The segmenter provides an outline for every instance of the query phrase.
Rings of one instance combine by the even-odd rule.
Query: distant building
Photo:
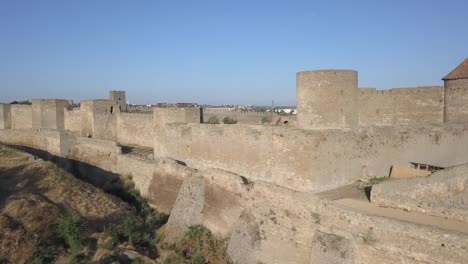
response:
[[[161,108],[170,107],[178,107],[182,108],[187,107],[196,107],[199,105],[196,103],[158,103],[157,102],[156,107],[163,107]]]

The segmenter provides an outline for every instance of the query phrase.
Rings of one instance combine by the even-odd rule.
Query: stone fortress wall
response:
[[[81,137],[115,141],[124,145],[138,145],[153,148],[155,157],[170,157],[196,168],[215,167],[252,178],[268,181],[294,189],[320,191],[346,184],[360,178],[377,177],[387,175],[391,164],[407,165],[410,161],[446,166],[456,165],[467,161],[468,137],[467,123],[468,115],[466,108],[468,97],[460,91],[464,91],[465,80],[445,80],[446,87],[431,87],[403,88],[380,91],[373,89],[358,89],[358,72],[346,70],[301,71],[297,75],[297,94],[298,114],[294,126],[206,124],[206,112],[199,108],[154,108],[153,114],[120,112],[125,93],[110,91],[110,99],[82,101],[80,109],[68,109],[66,100],[32,100],[32,106],[3,105],[3,126],[18,129],[35,128],[70,131]]]
[[[369,126],[373,125],[382,126],[408,125],[423,126],[439,125],[443,123],[444,105],[444,87],[433,86],[432,87],[399,88],[387,90],[378,90],[370,88],[359,89],[359,96],[358,100],[359,106],[359,125],[364,126]]]
[[[208,122],[209,118],[212,116],[216,116],[221,124],[225,117],[230,117],[236,119],[238,124],[253,125],[286,125],[293,126],[296,119],[296,115],[280,115],[276,113],[260,112],[255,112],[249,111],[245,112],[237,111],[222,110],[210,108],[203,108],[204,122]]]
[[[466,219],[466,165],[450,167],[468,162],[468,117],[465,110],[468,101],[463,87],[454,87],[466,83],[449,75],[445,79],[445,88],[433,87],[379,91],[371,89],[358,89],[356,71],[303,72],[297,88],[304,97],[297,96],[301,108],[295,126],[206,124],[201,108],[154,108],[152,114],[137,114],[120,112],[115,100],[93,100],[82,102],[80,109],[59,108],[61,100],[33,100],[33,106],[0,105],[0,143],[40,150],[63,166],[78,171],[99,187],[108,183],[104,178],[131,175],[137,189],[156,209],[171,215],[164,229],[164,237],[176,240],[194,225],[203,225],[217,236],[228,239],[227,253],[234,263],[468,263],[468,225],[458,219]],[[364,200],[366,206],[380,205],[392,207],[366,211],[362,201],[330,198],[319,192],[342,186],[360,179],[387,175],[391,165],[406,165],[411,161],[431,164],[449,168],[419,179],[388,181],[372,187],[371,204]],[[154,156],[126,153],[119,144],[148,146],[154,148]],[[401,215],[388,214],[402,206]],[[323,100],[307,99],[308,96],[317,96]],[[60,126],[62,114],[64,129]],[[343,192],[341,188],[331,193]],[[399,199],[405,203],[395,203]]]
[[[357,126],[358,114],[358,74],[356,71],[344,70],[323,70],[319,71],[306,71],[297,73],[296,77],[297,115],[297,126],[306,129],[326,129],[347,128]]]
[[[149,147],[153,147],[153,117],[152,113],[120,113],[117,117],[117,123],[116,127],[117,133],[117,141],[122,144],[133,145],[137,145]]]
[[[64,112],[64,120],[65,130],[74,132],[79,133],[81,129],[81,112],[79,108],[76,108],[72,109],[66,109]]]
[[[32,109],[31,105],[24,105],[14,104],[16,105],[11,105],[11,118],[10,116],[11,124],[11,128],[14,129],[31,129],[32,127]]]

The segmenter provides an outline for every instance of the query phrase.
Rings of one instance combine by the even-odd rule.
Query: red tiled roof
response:
[[[465,59],[463,62],[442,79],[443,80],[447,80],[464,79],[468,79],[468,59]]]

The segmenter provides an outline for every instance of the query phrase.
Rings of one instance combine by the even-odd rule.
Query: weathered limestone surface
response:
[[[41,128],[43,129],[64,130],[65,127],[64,114],[65,109],[68,105],[68,101],[60,99],[32,99],[32,127],[37,129]]]
[[[296,76],[297,110],[297,126],[301,128],[310,129],[324,129],[347,128],[353,127],[357,125],[358,115],[357,101],[358,97],[358,72],[350,70],[319,70],[317,71],[310,71],[298,72]]]
[[[28,129],[32,128],[32,107],[31,105],[27,105],[13,104],[15,105],[11,105],[11,128],[14,129]]]
[[[458,79],[454,80],[449,80],[445,81],[445,91],[444,118],[446,123],[453,123],[464,124],[468,123],[468,79]]]
[[[66,110],[64,113],[64,129],[70,131],[75,132],[79,134],[81,130],[81,113],[79,108],[77,108],[70,110]]]
[[[64,153],[61,142],[62,135],[60,131],[38,130],[34,130],[29,129],[25,130],[0,130],[0,142],[6,144],[16,145],[20,146],[29,147],[45,151],[54,155],[60,155]]]
[[[259,198],[254,200],[249,208],[244,211],[235,226],[230,237],[228,248],[228,253],[234,263],[308,263],[310,258],[310,251],[313,239],[314,232],[318,226],[318,216],[315,211],[316,203],[317,199],[310,195],[306,194],[299,194],[286,190],[277,189],[271,186],[267,189],[257,190],[255,194],[259,194]],[[276,193],[276,197],[271,194]]]
[[[404,167],[396,165],[393,165],[391,169],[390,177],[392,180],[395,179],[409,178],[430,176],[431,172],[432,171],[429,171],[418,169],[408,167]]]
[[[248,205],[253,195],[251,192],[252,186],[238,175],[219,170],[196,171],[190,176],[185,178],[179,193],[166,228],[168,233],[173,240],[178,240],[187,231],[189,226],[202,224],[217,236],[226,237],[230,234],[234,225],[242,212]],[[190,207],[198,208],[195,210]]]
[[[130,145],[133,144],[149,147],[153,147],[153,118],[152,114],[128,113],[119,113],[117,117],[117,124],[116,128],[117,134],[117,141],[122,144],[126,144]]]
[[[310,259],[310,264],[355,264],[359,263],[358,260],[356,246],[354,242],[349,239],[333,234],[328,234],[317,230],[315,233],[313,242],[312,243],[312,251]]]
[[[115,106],[118,111],[125,111],[127,110],[126,99],[126,95],[125,91],[109,91],[109,99],[113,101],[114,101]]]
[[[173,200],[177,196],[169,225],[175,227],[180,236],[189,225],[202,224],[209,228],[216,236],[229,237],[228,253],[234,263],[320,263],[338,261],[344,255],[349,263],[464,263],[468,262],[467,234],[460,232],[441,229],[437,227],[412,223],[366,213],[329,201],[321,201],[312,194],[295,191],[261,181],[253,181],[244,177],[219,170],[206,170],[196,171],[170,160],[148,161],[142,159],[135,160],[122,154],[119,147],[113,142],[86,138],[77,138],[73,135],[57,131],[33,130],[0,130],[0,141],[20,145],[32,147],[92,165],[97,169],[122,174],[131,171],[136,185],[144,195],[151,197],[153,190],[163,190],[167,181],[160,181],[180,174],[179,185],[175,184],[167,191],[172,193]],[[162,206],[169,210],[172,206],[170,201],[164,201]],[[158,199],[150,199],[151,203],[158,207]],[[441,180],[450,182],[454,176]],[[176,194],[183,180],[184,182],[180,192]],[[325,245],[327,252],[322,251]]]
[[[382,206],[391,207],[420,212],[436,216],[445,217],[468,222],[468,164],[464,164],[436,172],[429,176],[409,179],[404,179],[384,182],[380,184],[373,186],[371,193],[371,201]]]
[[[358,101],[359,111],[359,125],[364,126],[398,126],[400,125],[421,127],[425,126],[440,125],[443,123],[444,108],[444,87],[434,86],[428,87],[399,88],[387,90],[378,90],[370,88],[359,89],[359,97]]]
[[[331,189],[351,183],[360,178],[366,178],[388,176],[392,165],[407,166],[409,161],[448,166],[464,163],[468,160],[468,126],[448,126],[428,128],[404,128],[376,127],[350,131],[338,130],[306,130],[286,127],[248,126],[173,123],[154,127],[155,140],[154,145],[155,157],[170,157],[182,161],[195,168],[218,168],[229,171],[254,179],[270,182],[296,190],[307,191],[320,191]]]
[[[335,234],[353,241],[356,243],[358,263],[468,263],[468,234],[460,232],[441,229],[433,226],[423,225],[393,219],[362,212],[333,202],[326,201],[322,201],[320,207],[320,231],[330,234]],[[310,263],[314,263],[312,258]]]
[[[147,186],[147,191],[142,193],[151,201],[152,205],[160,211],[169,214],[174,206],[175,202],[184,179],[194,173],[194,170],[182,165],[171,159],[161,159],[156,165],[156,167],[151,175],[147,175],[152,179],[149,181],[145,181],[138,184],[139,179],[133,178],[137,185],[137,186],[141,186],[141,190],[145,190],[145,186]]]
[[[202,119],[202,112],[203,112],[202,108],[196,107],[181,108],[173,107],[169,107],[165,108],[153,108],[153,121],[156,126],[162,126],[166,124],[177,123],[201,123]]]
[[[89,100],[81,102],[81,136],[106,140],[116,140],[116,118],[118,110],[116,107],[115,102],[110,100]]]
[[[167,236],[176,241],[187,231],[189,226],[202,224],[218,237],[230,237],[228,249],[228,253],[235,263],[307,263],[310,254],[309,250],[312,239],[312,230],[317,216],[311,212],[315,198],[308,194],[302,194],[266,183],[258,182],[250,182],[246,179],[235,175],[217,170],[199,171],[198,176],[186,177],[171,214],[166,231]]]
[[[167,242],[173,242],[182,239],[185,233],[190,226],[199,225],[203,225],[203,216],[205,188],[204,177],[200,176],[192,176],[185,179],[181,187],[174,207],[169,218],[168,223],[165,227],[165,231],[168,237]]]
[[[257,181],[252,182],[241,176],[219,170],[203,170],[185,178],[168,222],[165,228],[166,237],[169,242],[175,242],[183,236],[190,226],[197,225],[205,225],[216,237],[229,238],[228,253],[235,263],[307,263],[310,256],[310,247],[318,215],[313,213],[317,203],[317,198],[307,193],[299,193],[267,183]]]
[[[11,127],[11,105],[9,104],[0,104],[0,129],[10,129]]]

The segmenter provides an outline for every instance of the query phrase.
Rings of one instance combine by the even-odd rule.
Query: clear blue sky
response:
[[[238,0],[226,1],[182,1],[178,0],[158,1],[95,1],[0,0],[0,101],[7,102],[17,99],[44,98],[68,98],[77,100],[107,97],[110,89],[125,89],[131,103],[178,102],[192,102],[217,104],[270,104],[272,99],[278,104],[295,104],[295,75],[296,71],[333,68],[358,70],[360,87],[375,87],[382,89],[423,85],[442,85],[441,78],[468,56],[468,0],[425,1],[421,0],[365,1],[273,1]]]

